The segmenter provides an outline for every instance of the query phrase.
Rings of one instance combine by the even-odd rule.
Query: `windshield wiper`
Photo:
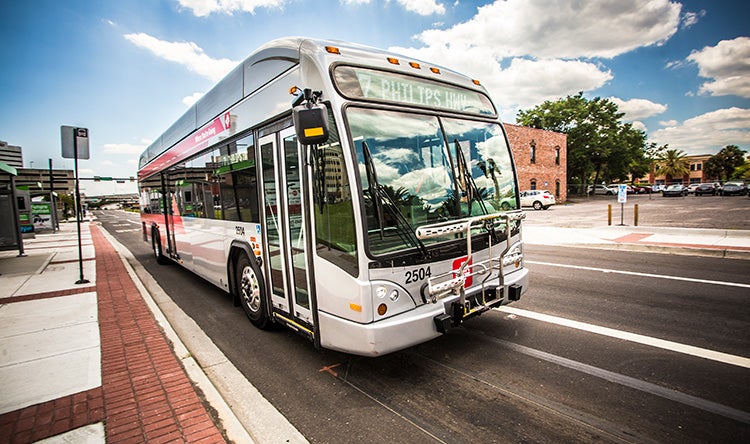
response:
[[[365,163],[367,179],[369,184],[368,191],[375,207],[376,217],[378,220],[381,239],[384,237],[384,226],[383,201],[388,204],[390,212],[397,222],[397,227],[401,227],[401,231],[406,233],[408,240],[419,248],[424,257],[429,256],[426,247],[422,241],[416,236],[415,231],[406,218],[405,218],[392,198],[379,183],[372,156],[366,141],[363,141],[363,151]]]
[[[384,237],[384,226],[382,202],[379,196],[379,191],[380,187],[374,165],[371,153],[368,146],[367,141],[362,142],[366,173],[368,184],[368,192],[369,192],[375,209],[376,217],[378,221],[381,239]]]
[[[471,207],[472,201],[476,200],[480,205],[484,214],[488,214],[488,212],[472,174],[469,166],[462,149],[458,140],[454,139],[454,144],[457,160],[457,167],[459,175],[466,183],[466,190],[468,201],[468,212],[471,217]]]

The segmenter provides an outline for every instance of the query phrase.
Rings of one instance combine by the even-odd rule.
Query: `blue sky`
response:
[[[259,46],[273,38],[295,35],[344,40],[387,49],[455,69],[483,81],[506,121],[513,123],[517,111],[581,91],[588,97],[611,97],[626,114],[625,118],[647,132],[649,140],[694,154],[713,154],[730,143],[750,151],[750,3],[733,1],[605,0],[509,0],[505,1],[427,0],[41,0],[34,2],[4,2],[0,30],[0,140],[23,147],[24,166],[45,167],[51,157],[56,168],[73,169],[73,160],[60,158],[60,125],[89,127],[91,159],[79,162],[80,176],[135,177],[138,155],[212,85]],[[135,184],[83,182],[85,194],[135,192]]]

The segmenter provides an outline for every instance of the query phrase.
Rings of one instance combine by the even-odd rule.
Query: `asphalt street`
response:
[[[468,321],[465,326],[429,343],[379,358],[362,358],[315,348],[305,339],[288,330],[262,331],[255,329],[227,294],[176,265],[157,266],[148,244],[142,241],[138,216],[118,211],[98,212],[100,223],[134,254],[178,305],[199,325],[240,371],[310,442],[688,442],[747,442],[750,438],[750,372],[746,364],[750,341],[750,309],[746,303],[750,285],[747,261],[729,259],[527,245],[525,262],[531,273],[530,292],[519,302]],[[598,198],[528,214],[528,224],[543,224],[548,217],[560,224],[574,224],[587,213],[591,219],[608,201]],[[750,198],[693,198],[663,200],[671,216],[680,202],[702,199],[701,205],[719,205],[712,212],[731,221],[750,206]]]

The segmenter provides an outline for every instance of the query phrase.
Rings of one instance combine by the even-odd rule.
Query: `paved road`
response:
[[[612,224],[619,224],[621,219],[621,208],[624,208],[623,222],[627,225],[634,225],[634,207],[638,204],[639,226],[701,228],[732,229],[750,230],[750,198],[746,196],[711,196],[663,197],[658,194],[652,195],[630,195],[623,206],[617,203],[616,196],[594,196],[586,198],[570,198],[567,204],[552,206],[549,210],[527,211],[527,224],[583,228],[605,226],[608,222],[608,205],[612,205]]]
[[[750,371],[745,365],[750,347],[750,309],[746,300],[750,290],[747,261],[638,253],[531,246],[527,250],[527,265],[531,271],[531,289],[525,299],[503,311],[493,311],[432,342],[380,358],[362,358],[314,348],[309,342],[287,330],[266,332],[253,328],[240,309],[232,306],[230,297],[178,266],[157,267],[135,224],[122,212],[101,212],[102,224],[135,254],[182,309],[190,315],[243,373],[311,442],[597,442],[747,442],[750,437]],[[532,216],[553,214],[568,207],[561,206]]]

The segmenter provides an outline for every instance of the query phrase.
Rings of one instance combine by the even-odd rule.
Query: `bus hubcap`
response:
[[[250,308],[251,311],[256,312],[260,309],[261,300],[260,297],[260,289],[257,277],[250,266],[243,268],[241,280],[241,290],[243,299],[246,306]]]

